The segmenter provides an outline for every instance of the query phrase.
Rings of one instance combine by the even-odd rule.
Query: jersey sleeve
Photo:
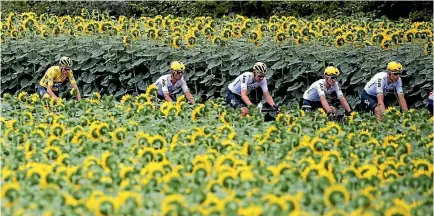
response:
[[[44,77],[46,81],[48,87],[49,86],[53,86],[54,84],[55,69],[52,67],[51,69],[50,67],[46,73],[45,77]]]
[[[383,86],[384,88],[383,84],[384,85],[382,81],[384,79],[380,77],[379,76],[376,80],[376,90],[377,94],[383,94]]]
[[[319,84],[314,86],[314,87],[317,92],[319,96],[325,96],[324,85],[323,83],[319,83]]]
[[[185,80],[184,81],[184,77],[181,81],[181,87],[184,93],[189,91],[188,87]]]
[[[396,92],[399,93],[403,93],[402,82],[401,78],[399,78],[396,85]]]
[[[247,90],[248,84],[248,75],[245,73],[241,75],[241,82],[240,87],[241,85],[241,89],[243,89]]]
[[[74,78],[72,70],[68,73],[68,77],[71,84],[76,84],[76,82]]]
[[[167,80],[166,77],[162,77],[164,78],[161,78],[161,82],[162,90],[163,93],[169,93]]]
[[[343,94],[338,84],[339,83],[335,83],[335,91],[338,97],[343,96]]]
[[[266,80],[265,77],[263,81],[262,81],[260,86],[261,86],[263,92],[268,92],[268,85]]]

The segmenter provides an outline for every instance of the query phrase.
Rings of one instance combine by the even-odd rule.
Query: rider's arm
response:
[[[54,93],[52,90],[52,86],[54,85],[54,71],[51,67],[47,73],[47,94],[56,99],[58,98]]]
[[[50,85],[49,83],[47,86],[47,93],[52,97],[56,99],[58,99],[58,98],[54,93],[52,90],[52,84]]]
[[[320,101],[323,107],[327,113],[332,112],[332,110],[327,101],[325,95],[325,91],[321,88],[323,88],[325,87],[321,84],[317,85],[319,86],[315,86],[315,90],[316,89],[318,94],[320,97]]]
[[[71,86],[77,90],[77,99],[80,100],[81,100],[81,95],[75,80],[73,74],[71,70],[68,74],[68,76]]]
[[[382,78],[378,78],[377,81],[376,89],[377,95],[377,106],[379,106],[381,114],[385,109],[384,99],[383,88],[383,80]]]
[[[380,110],[380,112],[384,112],[385,110],[384,97],[383,93],[377,93],[377,99],[378,101],[377,106],[379,106]]]
[[[347,101],[337,83],[335,83],[335,88],[336,93],[339,98],[341,104],[344,109],[349,113],[351,110],[351,109]]]
[[[183,77],[181,80],[181,87],[183,91],[185,94],[186,98],[191,104],[195,104],[194,98],[193,97],[189,90],[187,85]]]
[[[407,111],[408,109],[406,101],[404,97],[402,86],[402,81],[400,77],[397,82],[396,91],[398,95],[398,97],[399,103],[403,111]]]
[[[247,94],[247,90],[245,89],[241,89],[241,96],[242,100],[246,103],[247,106],[251,105],[252,103],[248,97]]]
[[[404,94],[402,93],[398,93],[398,97],[399,103],[403,111],[407,111],[408,109],[406,101],[404,97]]]
[[[195,103],[194,99],[191,93],[189,92],[191,91],[186,91],[188,92],[185,92],[186,97],[189,102],[194,105]]]
[[[162,91],[164,95],[165,100],[169,102],[173,102],[173,101],[170,96],[167,84],[167,82],[170,82],[164,78],[160,81],[162,81]]]
[[[320,100],[323,107],[326,111],[327,113],[332,112],[332,110],[327,101],[325,96],[320,96]]]
[[[165,92],[164,95],[165,100],[169,102],[173,102],[173,101],[170,96],[168,92]]]
[[[340,102],[344,109],[348,112],[352,111],[351,110],[351,109],[345,97],[343,95],[339,97]]]
[[[252,103],[248,97],[247,94],[247,89],[248,85],[247,87],[248,78],[246,74],[242,74],[244,75],[241,78],[241,96],[242,100],[246,103],[247,106],[252,104]]]
[[[76,89],[77,93],[77,100],[81,100],[81,96],[80,92],[76,83],[73,84],[71,83],[72,88],[75,89]]]
[[[275,104],[273,100],[273,99],[268,91],[264,92],[264,94],[266,101],[269,105],[273,107]]]

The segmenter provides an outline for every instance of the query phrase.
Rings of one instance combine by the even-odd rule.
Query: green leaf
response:
[[[222,60],[220,59],[213,59],[208,65],[207,69],[211,69],[222,64]]]
[[[281,69],[285,67],[287,63],[283,60],[281,60],[277,62],[270,68],[275,69]]]
[[[24,79],[20,79],[20,85],[22,89],[27,87],[31,85],[32,85],[32,80]]]
[[[287,92],[290,92],[295,90],[298,89],[303,86],[303,82],[297,82],[299,83],[294,83],[292,86],[288,87]]]
[[[83,65],[82,65],[80,69],[83,70],[88,70],[93,67],[95,66],[98,61],[98,59],[94,58],[96,59],[91,59]]]

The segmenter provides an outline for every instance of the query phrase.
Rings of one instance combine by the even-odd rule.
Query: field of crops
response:
[[[175,48],[186,47],[194,47],[197,43],[206,44],[212,43],[220,44],[232,39],[241,39],[260,46],[266,41],[271,41],[278,43],[303,44],[309,42],[319,42],[339,47],[350,44],[360,47],[366,46],[377,46],[387,49],[406,43],[416,42],[421,44],[427,53],[432,51],[432,22],[411,22],[407,20],[396,22],[388,20],[356,19],[345,18],[341,19],[321,19],[309,20],[295,17],[273,16],[268,19],[249,18],[238,15],[216,19],[209,17],[198,17],[194,18],[176,17],[172,15],[151,17],[142,16],[137,18],[121,16],[117,18],[109,16],[107,12],[91,11],[83,9],[81,16],[58,16],[46,14],[37,14],[30,12],[19,14],[11,13],[2,18],[1,28],[2,34],[2,42],[12,40],[37,36],[44,38],[65,35],[69,36],[96,35],[109,37],[122,36],[123,43],[127,46],[131,43],[138,40],[154,40],[159,41]]]
[[[324,112],[306,113],[295,108],[278,115],[276,121],[264,122],[260,112],[252,112],[248,118],[239,119],[239,111],[226,110],[219,100],[193,106],[188,105],[182,96],[174,103],[155,104],[149,101],[156,90],[150,87],[146,93],[135,97],[126,94],[119,103],[110,96],[100,96],[97,92],[90,98],[79,101],[69,100],[39,100],[37,95],[22,92],[16,96],[5,94],[2,100],[2,136],[1,140],[2,196],[1,208],[4,215],[21,215],[26,213],[41,215],[133,215],[295,215],[376,215],[380,216],[413,215],[433,215],[432,119],[424,108],[403,113],[394,108],[388,109],[381,123],[377,123],[374,117],[368,114],[355,113],[342,124],[328,121]]]

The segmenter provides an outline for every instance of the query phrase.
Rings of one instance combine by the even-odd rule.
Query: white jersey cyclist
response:
[[[402,84],[401,78],[399,77],[397,81],[388,84],[387,80],[388,73],[386,72],[382,72],[378,73],[365,85],[364,90],[370,95],[375,96],[379,93],[385,94],[384,93],[393,91],[395,88],[397,93],[403,93]]]
[[[162,96],[165,94],[163,93],[168,93],[171,95],[181,89],[184,93],[189,91],[189,90],[185,81],[183,77],[181,79],[177,80],[175,84],[174,85],[171,81],[171,74],[161,76],[154,84],[157,86],[158,91],[158,95]]]
[[[303,99],[304,99],[312,101],[320,101],[320,96],[323,96],[330,95],[334,92],[336,93],[338,97],[342,96],[343,94],[339,87],[337,82],[328,89],[326,87],[326,80],[324,79],[320,79],[312,84],[304,93],[303,95]]]
[[[256,87],[261,87],[263,92],[268,92],[267,82],[265,77],[261,82],[256,82],[254,79],[254,74],[251,72],[245,72],[237,77],[233,82],[229,84],[228,89],[233,93],[241,96],[241,89],[245,89],[248,93],[252,90],[258,88]]]

